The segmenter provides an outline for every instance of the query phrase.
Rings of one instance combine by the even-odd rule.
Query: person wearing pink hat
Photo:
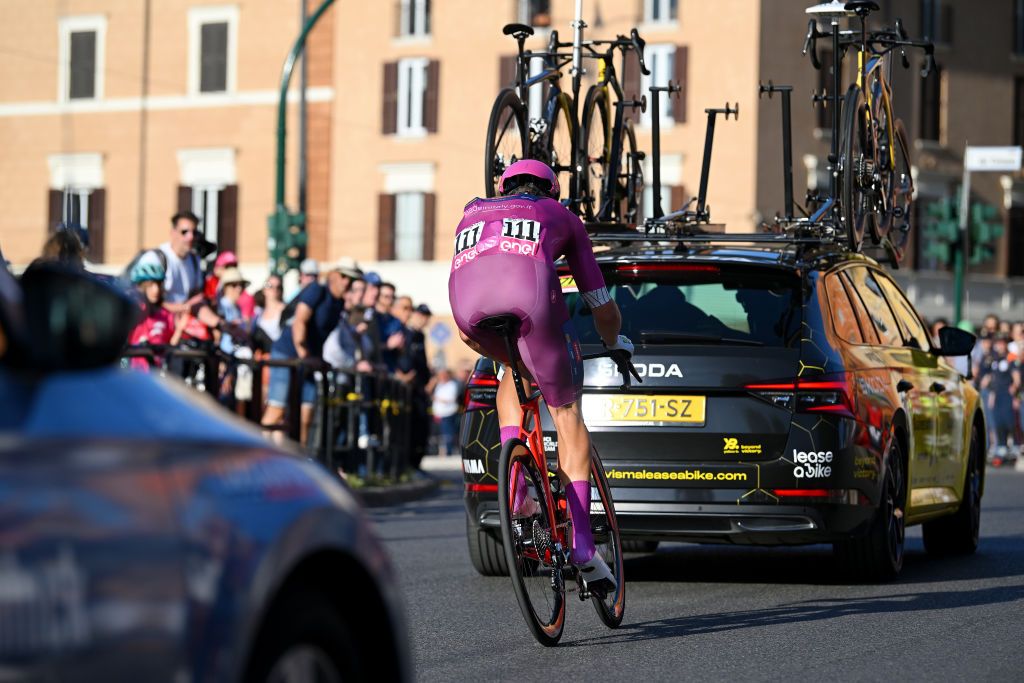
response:
[[[233,251],[226,250],[219,253],[214,263],[212,274],[208,276],[204,286],[206,297],[213,302],[218,300],[218,291],[220,279],[227,268],[238,268],[238,259]],[[243,290],[237,302],[238,307],[244,320],[248,323],[255,319],[255,302],[253,297],[247,290]]]

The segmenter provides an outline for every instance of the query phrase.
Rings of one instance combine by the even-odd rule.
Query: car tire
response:
[[[633,539],[623,539],[622,544],[623,552],[627,553],[650,554],[655,553],[659,545],[659,541],[653,541]]]
[[[263,628],[264,629],[253,649],[254,656],[245,680],[273,682],[292,680],[295,672],[315,672],[315,680],[324,681],[366,680],[371,674],[364,666],[359,647],[343,617],[338,612],[328,597],[314,590],[296,589],[279,597]]]
[[[484,576],[508,576],[508,570],[502,542],[486,530],[471,523],[467,516],[466,528],[468,548],[471,561],[478,573]]]
[[[968,555],[975,553],[979,542],[980,529],[982,470],[980,441],[977,427],[972,427],[971,442],[961,504],[954,515],[923,523],[923,539],[925,548],[928,553],[935,556]]]
[[[905,541],[905,518],[907,491],[902,447],[898,439],[894,439],[884,476],[880,503],[866,535],[840,541],[834,544],[835,555],[842,568],[853,581],[863,583],[882,582],[895,578],[902,570]]]

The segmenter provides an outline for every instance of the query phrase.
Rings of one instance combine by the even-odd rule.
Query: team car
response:
[[[668,240],[612,237],[595,238],[599,261],[611,295],[622,311],[623,333],[636,342],[634,361],[643,381],[620,393],[621,377],[608,358],[585,361],[581,409],[607,473],[626,550],[653,551],[660,541],[765,545],[832,544],[842,565],[858,580],[885,580],[901,572],[906,526],[923,524],[925,548],[932,554],[973,553],[977,546],[984,481],[985,419],[978,393],[953,365],[950,357],[966,355],[975,344],[972,334],[945,327],[934,340],[900,287],[874,259],[828,244],[809,244],[779,236],[729,236]],[[498,524],[495,476],[500,448],[494,398],[501,367],[481,357],[467,385],[461,435],[469,552],[475,568],[483,574],[505,574]],[[561,284],[585,354],[600,351],[600,341],[568,271]],[[554,468],[558,436],[545,415],[545,449]]]

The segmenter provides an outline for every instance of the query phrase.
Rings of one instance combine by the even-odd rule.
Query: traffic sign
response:
[[[441,322],[437,322],[430,328],[429,335],[433,342],[438,345],[443,345],[451,338],[452,334],[448,326]]]
[[[966,170],[973,172],[998,171],[1019,171],[1022,164],[1022,148],[1018,146],[968,146],[965,151],[964,164]]]

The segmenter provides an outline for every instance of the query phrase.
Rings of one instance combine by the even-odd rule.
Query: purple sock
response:
[[[513,513],[519,513],[527,496],[527,485],[524,472],[522,467],[516,467],[516,478],[514,486]],[[500,439],[502,445],[514,438],[518,438],[520,434],[520,427],[516,426],[509,426],[507,427],[500,427]]]
[[[589,510],[590,506],[590,481],[572,481],[566,489],[566,497],[573,529],[572,562],[578,565],[589,561],[594,555],[596,551],[590,526]]]

